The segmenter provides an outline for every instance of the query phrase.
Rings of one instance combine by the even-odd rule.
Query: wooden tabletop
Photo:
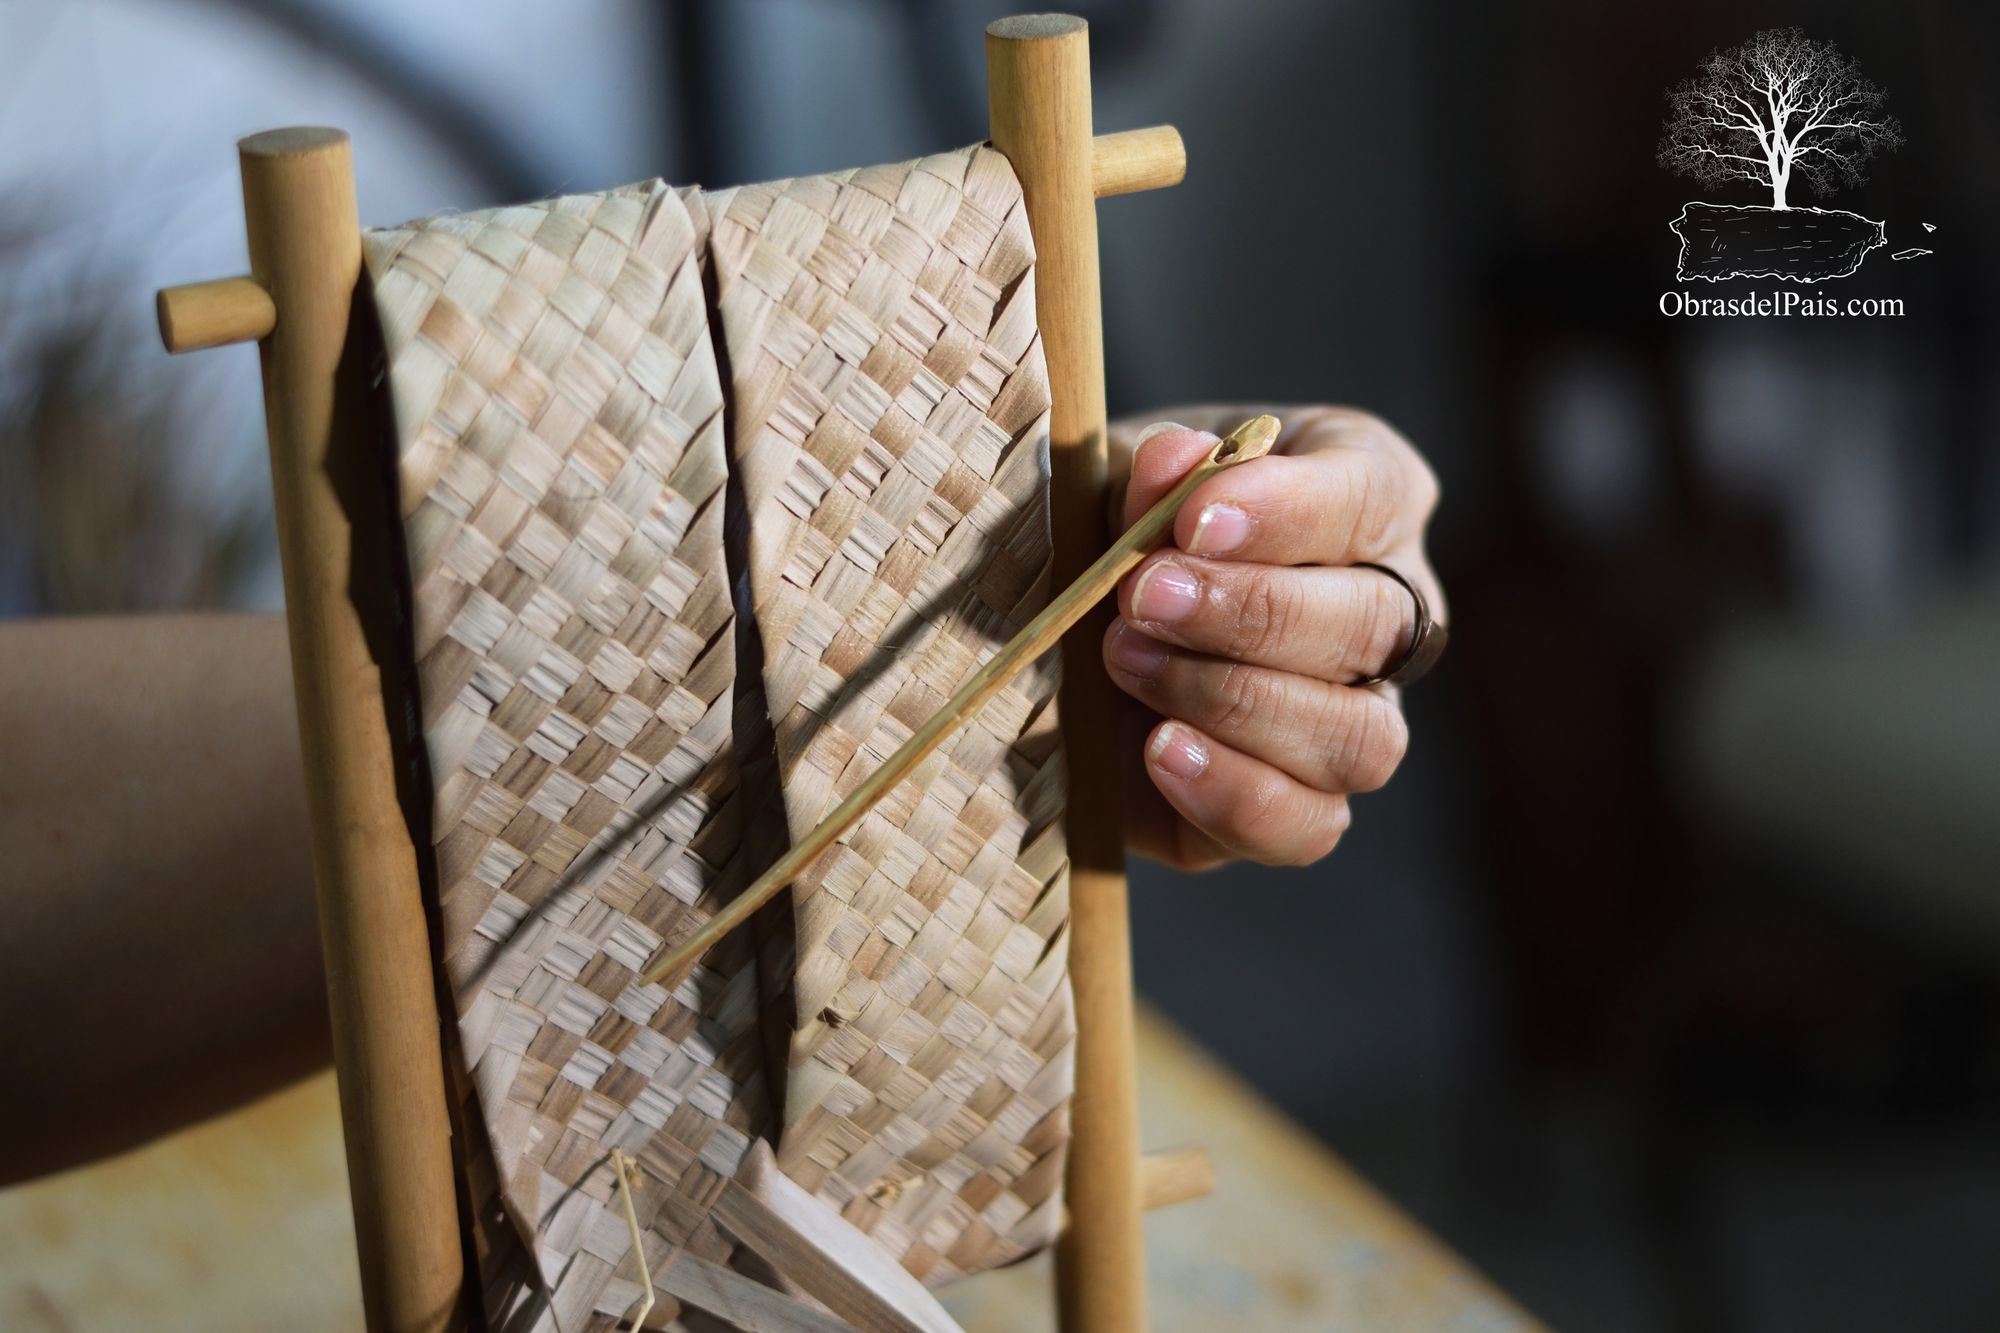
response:
[[[362,1321],[335,1097],[330,1072],[242,1110],[118,1158],[0,1193],[0,1328],[27,1332],[140,1326],[158,1330],[356,1329]],[[1179,1032],[1142,1008],[1138,1032],[1142,1114],[1149,1149],[1199,1142],[1213,1157],[1218,1183],[1213,1196],[1153,1213],[1146,1223],[1153,1326],[1157,1333],[1219,1329],[1361,1333],[1526,1333],[1540,1326],[1397,1209],[1324,1146],[1292,1124]],[[1053,1330],[1049,1262],[1043,1258],[963,1283],[947,1291],[945,1301],[969,1332]]]

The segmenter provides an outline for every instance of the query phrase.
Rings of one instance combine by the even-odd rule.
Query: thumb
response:
[[[1215,435],[1164,421],[1148,427],[1142,434],[1134,454],[1118,531],[1128,528],[1177,484],[1205,457],[1218,440]]]

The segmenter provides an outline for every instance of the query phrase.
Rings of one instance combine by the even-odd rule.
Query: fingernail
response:
[[[1169,721],[1161,726],[1148,747],[1148,759],[1170,775],[1183,780],[1192,780],[1204,773],[1209,761],[1208,753],[1192,731],[1176,722]]]
[[[1142,444],[1157,435],[1172,431],[1190,429],[1180,424],[1169,421],[1162,421],[1151,424],[1142,431],[1138,438],[1137,443]]]
[[[1200,600],[1200,583],[1190,570],[1172,561],[1161,561],[1148,568],[1141,576],[1133,591],[1133,608],[1137,619],[1160,623],[1176,623],[1190,615]]]
[[[1158,641],[1121,623],[1116,629],[1111,649],[1112,661],[1121,670],[1142,680],[1151,680],[1159,675],[1168,658],[1168,649]]]
[[[1247,513],[1234,505],[1217,503],[1206,506],[1200,514],[1188,548],[1191,554],[1222,554],[1235,550],[1247,540],[1250,525]]]

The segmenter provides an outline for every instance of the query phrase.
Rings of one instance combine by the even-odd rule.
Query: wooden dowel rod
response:
[[[322,939],[365,1314],[372,1330],[444,1329],[459,1305],[463,1276],[433,975],[412,835],[399,806],[383,665],[371,649],[371,632],[393,587],[385,571],[368,567],[384,554],[395,513],[368,423],[372,366],[352,351],[349,320],[362,268],[349,139],[337,129],[283,129],[253,136],[238,144],[252,273],[284,316],[261,346],[266,414]]]
[[[1059,1320],[1066,1333],[1140,1333],[1147,1321],[1138,1167],[1139,1151],[1130,945],[1118,744],[1118,697],[1102,666],[1100,645],[1110,612],[1106,608],[1084,618],[1064,640],[1060,710],[1068,777],[1066,828],[1071,870],[1070,972],[1078,1034],[1066,1185],[1073,1224],[1057,1242]],[[1000,19],[986,29],[990,139],[1010,160],[1022,185],[1037,258],[1037,309],[1051,384],[1051,510],[1056,584],[1070,583],[1106,545],[1107,426],[1094,186],[1091,99],[1087,25],[1071,15],[1031,15]]]
[[[1116,588],[1120,580],[1166,540],[1181,506],[1197,487],[1222,469],[1268,453],[1279,431],[1279,421],[1267,414],[1247,421],[1213,447],[1207,459],[1188,474],[976,672],[886,760],[750,886],[639,977],[638,984],[675,984],[701,956],[792,882],[940,746]]]
[[[1093,195],[1098,199],[1179,185],[1185,177],[1187,164],[1185,147],[1177,128],[1165,125],[1094,136],[1091,165]]]
[[[1142,1211],[1146,1212],[1205,1197],[1213,1193],[1216,1182],[1212,1160],[1205,1149],[1191,1146],[1146,1154],[1141,1157],[1139,1165],[1139,1185]],[[1065,1208],[1060,1226],[1067,1229],[1072,1219]]]
[[[266,288],[247,275],[161,289],[156,296],[156,312],[162,342],[168,352],[175,354],[266,337],[276,325],[276,307]]]
[[[1139,1167],[1141,1206],[1146,1212],[1211,1195],[1215,1189],[1216,1181],[1213,1164],[1207,1150],[1196,1145],[1149,1153],[1141,1157]]]
[[[162,343],[169,353],[180,353],[265,338],[275,326],[278,311],[267,290],[252,277],[240,276],[163,288],[155,296]],[[1093,196],[1102,198],[1177,185],[1185,176],[1186,154],[1179,132],[1170,126],[1157,126],[1096,136],[1091,161]]]
[[[630,1311],[629,1325],[635,1331],[644,1329],[646,1319],[656,1303],[656,1293],[649,1263],[645,1251],[645,1233],[638,1223],[627,1167],[629,1160],[621,1150],[612,1149],[612,1163],[616,1177],[617,1191],[622,1206],[637,1267],[639,1284],[643,1294],[637,1305]],[[636,1173],[638,1169],[636,1163],[631,1163],[631,1172]]]

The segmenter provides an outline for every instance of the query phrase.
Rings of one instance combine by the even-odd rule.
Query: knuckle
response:
[[[1313,865],[1331,854],[1336,848],[1351,821],[1349,806],[1344,798],[1336,798],[1328,803],[1324,812],[1311,817],[1282,858],[1271,863],[1302,867]]]
[[[1378,696],[1370,696],[1368,704],[1359,710],[1343,755],[1345,785],[1348,790],[1363,792],[1378,790],[1390,780],[1407,752],[1408,742],[1407,724],[1400,709]]]
[[[1228,840],[1261,860],[1283,855],[1286,843],[1288,798],[1291,794],[1289,784],[1279,775],[1266,773],[1244,783],[1238,789],[1227,813]]]
[[[1344,797],[1331,802],[1325,814],[1316,820],[1310,834],[1303,842],[1298,864],[1305,865],[1313,864],[1331,854],[1351,824],[1351,807]]]
[[[1412,616],[1409,595],[1391,579],[1366,571],[1356,586],[1356,604],[1348,621],[1347,635],[1342,645],[1343,660],[1355,664],[1364,675],[1382,671],[1392,662],[1402,644],[1406,621]]]
[[[1278,650],[1295,632],[1300,614],[1297,592],[1289,580],[1282,579],[1269,572],[1262,572],[1248,577],[1241,588],[1229,636],[1230,655],[1267,657]]]
[[[1312,734],[1313,753],[1322,757],[1314,768],[1315,786],[1323,791],[1338,793],[1374,791],[1386,783],[1400,762],[1408,740],[1400,711],[1372,691],[1337,690],[1317,713]]]
[[[1344,797],[1337,796],[1320,804],[1321,809],[1300,819],[1292,819],[1281,844],[1270,848],[1264,859],[1267,864],[1301,867],[1315,864],[1333,852],[1349,826],[1351,819],[1350,806]]]
[[[1383,460],[1378,456],[1371,456],[1355,470],[1351,506],[1353,529],[1350,549],[1378,554],[1388,548],[1401,516],[1398,506],[1397,488]]]
[[[1373,448],[1400,466],[1423,466],[1422,457],[1405,435],[1385,419],[1372,414],[1364,413],[1363,429]]]
[[[1383,418],[1365,409],[1344,405],[1326,409],[1325,421],[1332,426],[1340,443],[1350,447],[1377,447],[1384,439],[1394,436],[1395,432]]]
[[[1343,537],[1341,546],[1363,558],[1383,548],[1394,521],[1394,506],[1389,500],[1390,488],[1384,484],[1382,464],[1373,453],[1356,450],[1337,453],[1323,485],[1311,499],[1304,501],[1305,507],[1318,510],[1309,517],[1322,531]]]
[[[1309,773],[1313,785],[1323,791],[1338,792],[1350,789],[1356,724],[1355,705],[1345,692],[1330,691],[1328,696],[1314,712],[1308,733],[1312,754],[1319,757]]]
[[[1355,478],[1346,497],[1354,520],[1354,540],[1358,549],[1380,549],[1400,524],[1413,517],[1420,527],[1435,511],[1442,491],[1435,471],[1410,441],[1386,421],[1369,413],[1354,411],[1343,423],[1344,430],[1357,447],[1352,454]]]
[[[1407,438],[1384,422],[1377,421],[1375,425],[1381,441],[1380,455],[1396,474],[1401,492],[1405,498],[1405,507],[1421,521],[1427,521],[1436,510],[1441,494],[1439,478],[1428,461]]]
[[[1203,672],[1203,685],[1199,692],[1204,722],[1208,728],[1223,736],[1240,734],[1267,706],[1272,692],[1263,672],[1233,661],[1207,665]]]
[[[1429,463],[1411,447],[1405,444],[1411,469],[1410,491],[1413,498],[1413,506],[1426,522],[1436,511],[1441,498],[1441,484],[1435,471]]]

